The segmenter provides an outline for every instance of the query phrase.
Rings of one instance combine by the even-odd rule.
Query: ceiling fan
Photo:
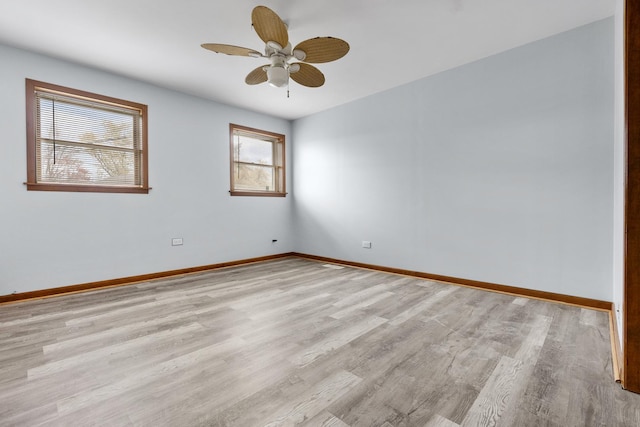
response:
[[[277,14],[266,6],[256,6],[252,12],[252,26],[265,45],[264,53],[248,48],[225,44],[209,43],[201,44],[203,48],[219,53],[230,55],[269,59],[271,63],[259,67],[250,72],[245,78],[245,82],[250,85],[254,85],[266,82],[275,87],[282,87],[288,85],[289,77],[301,85],[309,87],[321,87],[325,82],[325,77],[321,71],[309,63],[323,63],[336,60],[347,54],[349,50],[349,44],[342,39],[331,37],[318,37],[306,40],[293,47],[289,41],[287,26]],[[292,59],[299,61],[291,63]]]

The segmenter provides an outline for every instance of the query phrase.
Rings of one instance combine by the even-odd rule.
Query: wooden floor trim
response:
[[[457,285],[514,295],[571,305],[587,308],[605,311],[612,311],[612,303],[605,301],[561,294],[524,288],[510,286],[454,277],[396,268],[342,260],[320,256],[298,253],[293,253],[293,255],[300,257],[327,263],[340,264],[397,274],[415,277]]]
[[[224,268],[294,256],[322,262],[345,265],[437,281],[452,284],[531,298],[612,312],[612,303],[605,301],[523,288],[434,274],[390,267],[369,264],[294,252],[285,253],[234,261],[134,276],[47,289],[0,296],[0,304],[4,304],[31,299],[45,298],[58,295],[87,291],[110,287],[122,286],[143,281]]]
[[[236,266],[246,264],[266,261],[293,256],[293,253],[284,253],[279,254],[252,258],[195,267],[160,272],[107,280],[66,286],[0,296],[0,305],[32,299],[40,299],[65,294],[89,291],[98,289],[129,285],[134,283],[180,275],[200,272]]]

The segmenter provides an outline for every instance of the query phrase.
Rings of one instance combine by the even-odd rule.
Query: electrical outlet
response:
[[[172,238],[171,243],[172,246],[179,246],[183,245],[183,238]]]
[[[369,241],[362,241],[362,247],[365,248],[370,249],[372,247],[372,243]]]

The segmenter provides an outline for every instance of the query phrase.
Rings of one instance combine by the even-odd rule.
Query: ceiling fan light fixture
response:
[[[267,75],[269,84],[274,87],[282,87],[288,83],[289,73],[284,67],[275,65],[270,67],[267,71]]]

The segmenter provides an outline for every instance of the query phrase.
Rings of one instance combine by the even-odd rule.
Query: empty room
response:
[[[640,4],[630,0],[359,0],[234,2],[230,0],[151,1],[7,0],[0,1],[0,195],[0,426],[332,426],[336,427],[569,426],[640,426]]]

